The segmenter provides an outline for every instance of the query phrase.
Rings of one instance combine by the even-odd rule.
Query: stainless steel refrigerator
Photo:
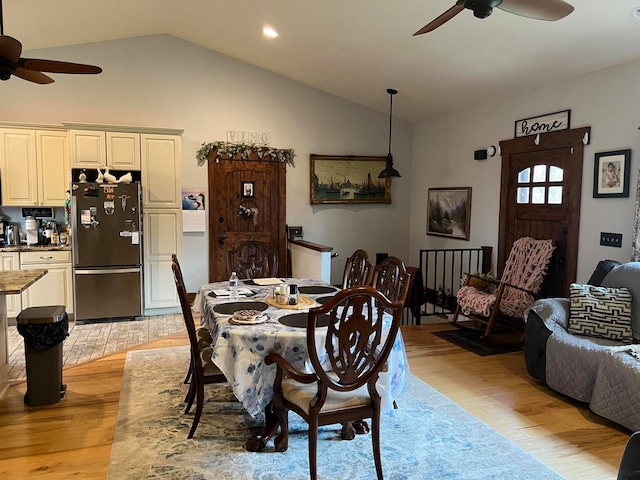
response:
[[[109,184],[72,182],[71,211],[74,290],[74,315],[76,321],[140,316],[143,312],[141,201],[140,184]]]

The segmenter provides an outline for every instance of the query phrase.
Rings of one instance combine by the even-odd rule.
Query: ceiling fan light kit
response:
[[[28,81],[39,84],[49,84],[54,82],[54,80],[41,72],[72,74],[97,74],[102,72],[101,68],[96,66],[59,61],[37,59],[21,58],[22,48],[22,44],[16,39],[10,36],[4,35],[4,28],[2,4],[2,0],[0,0],[0,80],[6,81],[13,75]]]
[[[457,0],[455,5],[421,29],[414,34],[414,36],[430,32],[434,30],[450,20],[465,9],[472,10],[475,17],[480,18],[486,18],[492,14],[494,8],[498,8],[506,12],[520,16],[539,20],[554,21],[559,20],[570,14],[575,8],[562,0]]]

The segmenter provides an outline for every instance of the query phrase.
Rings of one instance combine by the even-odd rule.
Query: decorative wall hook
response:
[[[534,143],[536,146],[540,144],[540,134],[538,133],[534,139]]]
[[[583,144],[586,145],[589,143],[589,133],[588,131],[584,133],[583,140]]]

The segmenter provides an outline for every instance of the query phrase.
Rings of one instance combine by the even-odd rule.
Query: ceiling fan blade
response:
[[[559,20],[570,14],[574,10],[573,6],[561,0],[539,0],[535,1],[527,0],[504,0],[497,8],[513,14],[525,17],[542,20],[553,21]]]
[[[19,60],[22,49],[21,43],[13,37],[2,35],[0,38],[0,57],[5,57],[10,63],[15,63]]]
[[[463,0],[458,0],[455,5],[421,29],[412,35],[415,36],[430,32],[434,30],[442,25],[464,10]]]
[[[26,70],[55,73],[78,74],[98,74],[102,72],[102,68],[96,66],[83,64],[51,60],[35,59],[24,58],[20,60],[20,67]]]
[[[49,84],[54,82],[54,80],[46,75],[38,71],[26,70],[23,68],[18,67],[14,75],[28,81],[39,84]]]

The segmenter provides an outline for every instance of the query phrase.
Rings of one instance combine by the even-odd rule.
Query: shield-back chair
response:
[[[342,288],[345,289],[353,286],[369,284],[373,271],[373,266],[369,260],[367,252],[358,248],[346,261],[343,277]]]
[[[379,264],[375,266],[372,277],[371,285],[386,296],[390,301],[399,301],[404,304],[407,297],[410,284],[410,276],[403,262],[397,258],[391,256],[386,258]]]
[[[192,425],[187,438],[192,438],[198,425],[202,413],[204,401],[204,384],[221,383],[227,382],[225,376],[213,362],[211,358],[213,351],[211,346],[199,348],[195,325],[182,275],[178,263],[172,262],[172,269],[177,291],[181,306],[186,329],[188,334],[190,346],[190,359],[191,381],[186,399],[187,403],[185,413],[189,412],[195,398],[196,402],[196,409]]]
[[[278,274],[278,251],[261,242],[251,240],[242,243],[236,248],[228,252],[227,261],[228,275],[235,271],[240,279],[247,279],[276,277]]]
[[[508,343],[522,343],[521,333],[524,329],[524,311],[534,302],[542,287],[555,246],[552,240],[538,240],[531,237],[523,237],[514,242],[505,265],[503,273],[499,280],[488,277],[479,277],[468,273],[464,285],[457,293],[457,304],[451,324],[461,328],[479,330],[484,338],[491,337],[498,341],[492,334],[516,332],[516,340]],[[468,318],[472,322],[460,322],[462,315]]]
[[[276,363],[277,371],[274,386],[273,411],[280,426],[280,433],[274,440],[276,452],[286,451],[288,447],[288,411],[293,410],[309,424],[308,438],[310,478],[315,480],[317,475],[318,426],[357,421],[371,417],[372,427],[372,442],[377,478],[383,478],[380,450],[380,418],[381,398],[376,388],[376,382],[392,348],[401,322],[402,301],[392,302],[376,289],[369,286],[356,286],[341,291],[325,304],[309,310],[306,341],[313,372],[303,373],[292,367],[283,357],[276,353],[270,353],[264,361],[268,364]],[[329,315],[330,321],[327,329],[323,352],[318,352],[316,344],[316,323],[323,315]],[[386,310],[393,316],[389,330],[383,329],[383,315]]]

